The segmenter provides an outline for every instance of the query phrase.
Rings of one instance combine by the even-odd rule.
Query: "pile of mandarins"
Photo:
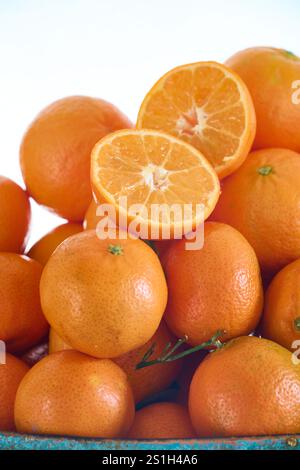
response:
[[[5,364],[0,364],[0,430],[36,434],[138,439],[213,437],[300,433],[300,336],[300,87],[300,59],[288,51],[270,48],[251,48],[236,54],[223,65],[213,62],[202,62],[177,67],[158,80],[142,102],[135,128],[118,109],[103,100],[79,96],[68,97],[55,102],[40,113],[26,131],[20,148],[20,160],[26,191],[7,178],[0,176],[0,337],[7,350]],[[197,249],[187,249],[188,234],[181,239],[175,239],[181,223],[170,214],[168,220],[154,217],[151,208],[156,204],[192,206],[187,220],[192,230],[204,224],[204,245]],[[68,221],[46,235],[27,251],[26,246],[30,215],[30,197]],[[105,202],[116,214],[116,236],[99,237],[98,226],[111,219],[97,210]],[[137,238],[127,233],[128,224],[135,221],[134,204],[147,209],[138,215],[138,223],[148,236]],[[167,225],[171,228],[166,241],[162,235]]]

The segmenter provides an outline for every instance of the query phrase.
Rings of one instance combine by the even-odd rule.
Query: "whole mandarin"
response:
[[[169,297],[165,318],[170,329],[178,337],[188,336],[188,343],[195,346],[210,339],[219,330],[225,331],[222,339],[227,339],[250,333],[258,324],[263,306],[263,290],[258,262],[254,251],[245,238],[236,230],[228,225],[207,221],[204,225],[204,246],[197,250],[185,250],[185,239],[172,242],[162,261],[165,271],[168,285]]]
[[[124,436],[132,424],[135,412],[132,392],[126,374],[116,364],[109,360],[103,360],[90,357],[76,351],[60,351],[43,359],[32,368],[21,383],[17,393],[15,405],[15,421],[18,432],[33,434],[53,434],[71,436],[114,438]]]
[[[92,197],[90,181],[90,157],[92,149],[97,141],[109,133],[114,131],[132,126],[127,117],[111,104],[101,99],[84,96],[71,96],[56,101],[42,110],[31,124],[24,135],[20,151],[20,159],[23,176],[26,186],[30,194],[38,203],[47,207],[68,220],[77,222],[82,220]]]
[[[254,145],[255,149],[274,147],[286,148],[300,152],[300,116],[299,95],[300,58],[288,50],[266,47],[255,47],[240,51],[227,60],[226,65],[232,69],[243,79],[251,94],[257,118],[257,130]]]
[[[300,257],[300,196],[300,154],[286,149],[265,149],[251,153],[243,165],[232,175],[223,182],[222,193],[215,209],[211,216],[212,220],[230,224],[242,233],[255,250],[257,256],[263,272],[266,277],[273,275],[285,266]]]
[[[201,437],[221,437],[271,435],[300,433],[300,370],[299,365],[294,365],[289,351],[281,346],[269,340],[249,336],[234,339],[215,352],[210,353],[197,369],[191,383],[189,395],[189,409],[192,422],[197,434]]]
[[[157,255],[147,244],[137,239],[99,239],[94,230],[88,230],[68,238],[57,248],[44,268],[40,286],[43,312],[53,328],[63,340],[77,350],[96,357],[113,358],[144,345],[155,334],[163,315],[167,300],[167,287],[164,274]]]

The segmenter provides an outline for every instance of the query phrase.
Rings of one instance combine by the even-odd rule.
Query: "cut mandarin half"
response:
[[[256,128],[256,119],[253,103],[247,87],[239,76],[223,65],[213,62],[201,62],[180,66],[168,72],[155,84],[146,96],[140,108],[136,128],[149,128],[163,131],[177,137],[192,145],[205,155],[215,169],[219,177],[222,178],[230,174],[242,164],[250,150],[255,136]]]
[[[91,178],[93,189],[97,199],[101,201],[104,199],[113,206],[119,217],[128,222],[135,220],[142,229],[147,231],[145,238],[168,238],[161,232],[168,233],[172,239],[175,232],[183,235],[195,228],[205,220],[213,210],[217,202],[220,191],[219,181],[216,173],[205,157],[194,147],[170,135],[153,130],[122,130],[111,134],[99,141],[93,149],[91,161]],[[135,205],[139,205],[141,209],[137,211]]]

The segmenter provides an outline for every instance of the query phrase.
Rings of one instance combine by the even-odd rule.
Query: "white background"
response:
[[[194,61],[209,60],[224,61],[235,52],[246,47],[265,45],[286,48],[300,56],[300,0],[294,0],[218,0],[10,0],[0,0],[0,174],[11,177],[22,185],[22,180],[18,164],[18,154],[21,137],[28,124],[44,106],[57,99],[67,95],[82,94],[100,97],[114,103],[134,121],[140,104],[146,92],[163,73],[177,65]],[[61,221],[34,204],[31,243]]]

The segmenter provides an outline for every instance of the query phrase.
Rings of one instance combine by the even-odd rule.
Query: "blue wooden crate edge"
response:
[[[191,439],[138,441],[128,440],[114,440],[90,439],[54,436],[26,435],[15,433],[0,433],[0,450],[96,450],[100,451],[109,450],[113,451],[124,450],[300,450],[300,435],[249,437],[222,438],[212,439]]]

